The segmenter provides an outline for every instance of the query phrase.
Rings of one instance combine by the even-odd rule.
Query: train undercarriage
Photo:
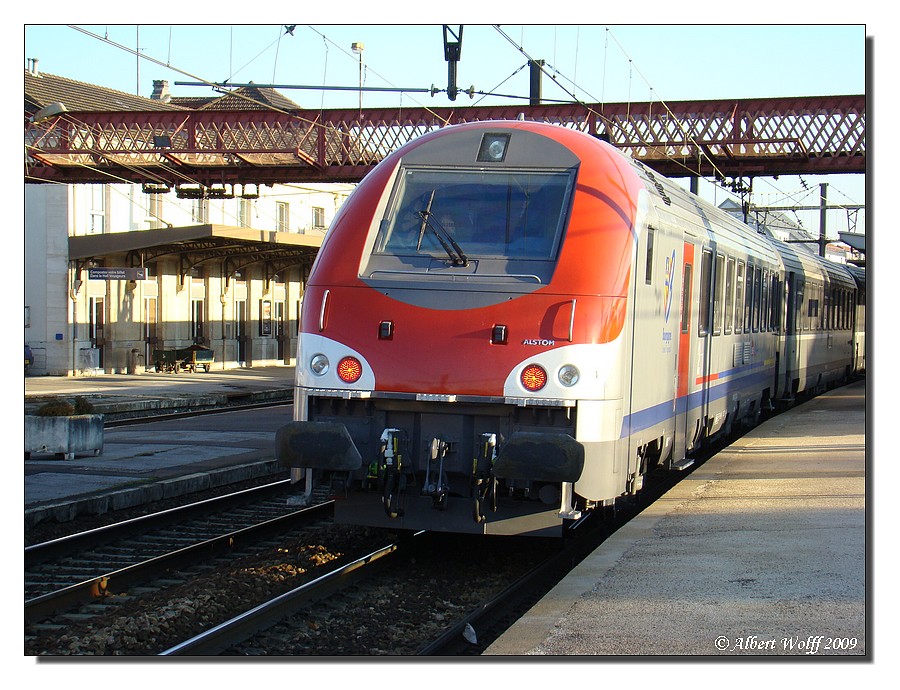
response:
[[[483,402],[439,402],[395,399],[361,400],[310,396],[308,403],[310,421],[291,423],[280,431],[276,443],[279,460],[294,469],[292,476],[303,481],[305,494],[335,498],[335,518],[337,522],[397,528],[496,534],[559,534],[560,524],[580,516],[573,487],[583,472],[584,456],[583,446],[575,441],[574,407],[529,407]]]

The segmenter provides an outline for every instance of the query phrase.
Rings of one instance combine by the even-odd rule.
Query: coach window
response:
[[[803,281],[792,273],[788,277],[788,335],[793,335],[803,330],[803,323],[801,319],[803,308]]]
[[[847,290],[841,290],[839,294],[840,294],[840,304],[839,311],[841,323],[841,330],[846,330],[847,326]]]
[[[771,272],[770,302],[770,316],[771,330],[777,332],[781,332],[781,309],[782,297],[779,278],[777,273]]]
[[[819,308],[819,313],[818,326],[819,330],[827,330],[828,297],[829,293],[827,288],[823,286],[818,286]]]
[[[742,315],[744,299],[744,284],[745,266],[743,261],[738,261],[735,285],[734,331],[736,333],[742,333]]]
[[[710,302],[710,287],[712,264],[712,252],[704,249],[702,257],[700,282],[699,317],[698,323],[699,325],[699,336],[706,336],[709,332]]]
[[[734,286],[734,280],[735,260],[729,257],[727,260],[725,276],[724,329],[724,334],[729,334],[732,332],[733,310]]]
[[[715,289],[713,297],[714,301],[713,310],[713,334],[718,335],[722,333],[723,312],[725,299],[724,294],[725,270],[725,257],[721,254],[717,254],[716,258],[715,277]]]
[[[819,308],[819,302],[816,286],[813,284],[809,286],[809,293],[810,297],[807,301],[806,317],[805,330],[816,330],[820,327]]]
[[[748,264],[747,268],[746,279],[744,307],[744,315],[743,322],[744,332],[750,332],[752,327],[752,311],[753,289],[753,277],[754,267]]]
[[[759,331],[760,313],[761,291],[761,269],[757,266],[754,270],[753,297],[753,321],[752,325],[753,331]]]
[[[839,302],[838,291],[835,287],[832,291],[831,305],[832,309],[831,315],[832,323],[832,330],[839,330]]]
[[[839,330],[841,326],[840,321],[840,290],[836,288],[832,290],[832,326],[834,330]]]
[[[825,330],[826,324],[827,305],[825,304],[825,300],[827,292],[822,285],[818,285],[816,292],[818,300],[818,330]]]
[[[769,295],[769,275],[767,270],[763,270],[761,284],[762,295],[760,311],[760,330],[766,332],[770,330]]]
[[[852,302],[852,291],[845,291],[844,318],[844,328],[848,330],[851,326]]]
[[[647,251],[645,269],[645,283],[648,285],[652,284],[652,268],[653,260],[654,240],[655,230],[648,226],[647,233]]]
[[[691,263],[685,263],[683,271],[682,297],[681,304],[681,333],[688,333],[690,322],[692,267]]]

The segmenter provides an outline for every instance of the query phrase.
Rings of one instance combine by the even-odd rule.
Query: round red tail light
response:
[[[348,356],[340,360],[337,366],[337,373],[340,379],[347,383],[355,383],[362,375],[362,366],[358,359]]]
[[[537,391],[543,388],[547,381],[547,373],[542,367],[536,364],[530,364],[523,370],[520,378],[521,382],[525,389],[532,392]]]

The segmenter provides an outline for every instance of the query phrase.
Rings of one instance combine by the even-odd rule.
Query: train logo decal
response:
[[[668,323],[673,298],[674,288],[675,265],[676,261],[675,250],[673,250],[671,257],[666,257],[666,264],[664,286],[665,322]]]

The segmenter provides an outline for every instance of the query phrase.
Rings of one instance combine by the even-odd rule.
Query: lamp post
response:
[[[353,42],[351,45],[351,50],[359,56],[359,109],[362,110],[362,102],[363,70],[363,59],[364,43],[360,42]]]

